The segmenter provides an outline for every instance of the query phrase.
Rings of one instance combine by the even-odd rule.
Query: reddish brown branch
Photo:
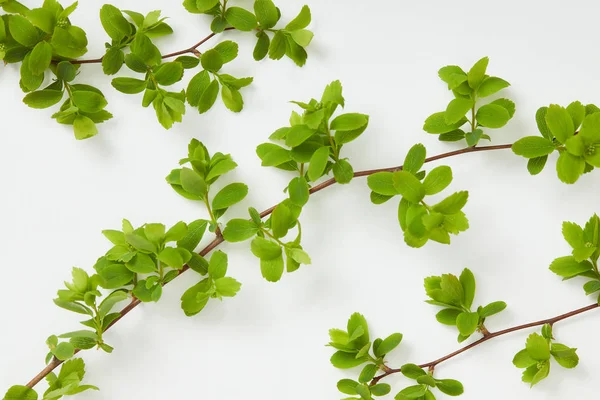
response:
[[[475,347],[494,338],[525,329],[548,324],[553,325],[558,322],[578,315],[599,308],[600,304],[596,303],[555,317],[520,325],[495,332],[488,333],[488,334],[476,341],[458,350],[438,359],[419,365],[422,368],[434,368],[438,365]],[[375,385],[382,379],[393,374],[401,372],[401,368],[393,369],[388,368],[384,373],[376,377],[371,381],[371,385]]]
[[[216,36],[217,34],[213,32],[191,47],[178,51],[162,55],[162,59],[165,59],[175,57],[186,54],[190,54],[199,55],[198,48],[209,40]],[[89,64],[102,63],[103,57],[99,58],[91,59],[71,60],[70,62],[73,64]],[[225,29],[225,31],[232,30],[236,28],[230,27]]]
[[[513,146],[510,144],[476,147],[471,147],[441,154],[427,158],[424,162],[431,162],[450,157],[468,153],[505,149],[509,149]],[[26,386],[32,388],[63,362],[54,358],[44,369],[29,382]],[[402,165],[388,168],[360,171],[354,173],[354,177],[365,177],[380,172],[394,172],[402,169]],[[129,305],[122,309],[118,318],[113,321],[107,328],[108,330],[127,314],[142,302],[138,299],[134,299]],[[223,237],[217,237],[198,253],[202,256],[204,256],[224,242]],[[337,182],[332,178],[311,188],[309,193],[313,194],[333,185]],[[272,213],[275,207],[273,206],[260,213],[262,219]],[[199,46],[215,35],[213,34],[197,44],[192,49]],[[398,370],[390,370],[390,372],[382,376],[374,379],[381,379],[389,374],[399,372]],[[179,275],[188,270],[189,266],[185,265],[180,272]]]

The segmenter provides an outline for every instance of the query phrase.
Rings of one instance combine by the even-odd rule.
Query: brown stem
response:
[[[217,34],[213,32],[191,47],[178,51],[162,55],[162,59],[166,59],[190,53],[195,55],[199,55],[197,48],[204,44],[206,42],[216,36]],[[102,63],[103,57],[99,58],[91,59],[71,60],[70,62],[73,64],[89,64]],[[230,27],[225,29],[225,31],[232,30],[236,28]]]
[[[419,365],[419,367],[431,369],[444,362],[469,350],[477,346],[494,338],[511,333],[529,328],[548,324],[553,325],[558,322],[598,308],[600,307],[599,302],[555,317],[520,325],[495,332],[489,333],[478,340],[458,350],[438,359]],[[388,376],[401,372],[400,368],[392,369],[374,378],[370,384],[373,385],[377,384],[380,380]]]
[[[431,162],[450,157],[468,153],[505,149],[509,149],[513,146],[510,144],[476,147],[471,147],[445,153],[430,157],[425,160],[426,163]],[[57,367],[62,364],[62,361],[53,359],[44,369],[29,382],[26,386],[32,388]],[[402,169],[402,165],[388,168],[360,171],[354,173],[354,177],[365,177],[380,172],[394,172]],[[119,313],[122,314],[108,326],[107,330],[118,322],[122,318],[141,303],[140,299],[135,299]],[[204,256],[224,242],[223,236],[218,236],[199,252],[200,256]],[[311,195],[333,185],[337,182],[332,178],[318,185],[314,186],[309,190]],[[275,205],[263,211],[260,215],[263,218],[271,214],[275,208]],[[400,372],[398,370],[389,370],[392,371],[374,379],[380,379],[392,373]],[[189,266],[186,265],[180,270],[179,275],[188,270]],[[205,38],[195,46],[199,46],[211,37]]]

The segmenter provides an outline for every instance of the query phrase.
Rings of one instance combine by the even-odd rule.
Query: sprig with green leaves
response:
[[[307,59],[306,47],[311,43],[314,33],[306,29],[310,23],[312,16],[308,6],[304,6],[298,15],[282,29],[275,29],[281,17],[281,12],[272,0],[255,0],[254,5],[254,13],[241,7],[233,6],[226,0],[184,0],[184,6],[189,12],[214,16],[211,26],[212,33],[221,33],[229,26],[241,31],[256,31],[257,42],[253,53],[255,60],[260,61],[268,55],[272,60],[278,60],[286,56],[293,60],[299,66],[303,66]],[[268,35],[273,33],[273,39]]]
[[[484,57],[475,63],[473,67],[466,73],[461,67],[454,65],[445,66],[438,71],[439,78],[448,85],[448,89],[452,91],[454,98],[448,105],[445,111],[435,113],[426,119],[423,129],[427,132],[439,135],[439,141],[458,141],[466,138],[467,146],[476,146],[481,139],[492,140],[482,128],[495,129],[505,126],[515,113],[515,105],[512,101],[505,98],[501,98],[480,106],[476,103],[481,99],[490,96],[509,86],[508,82],[498,77],[487,75],[487,69],[489,61],[489,57]],[[466,124],[467,128],[463,128]]]
[[[522,381],[531,385],[532,387],[544,379],[548,377],[550,370],[550,361],[552,357],[560,366],[570,369],[575,368],[580,361],[575,349],[559,343],[555,343],[552,331],[552,325],[546,324],[542,327],[541,334],[533,333],[527,338],[526,347],[515,355],[513,359],[513,363],[516,367],[525,369],[522,376]]]
[[[431,206],[425,202],[425,197],[435,195],[441,192],[449,186],[453,179],[452,170],[447,166],[438,166],[427,173],[421,170],[426,160],[426,148],[421,144],[417,144],[410,149],[401,168],[393,172],[379,172],[369,176],[367,180],[371,193],[371,201],[375,204],[383,204],[395,196],[400,195],[401,199],[398,210],[398,217],[401,228],[404,233],[404,240],[411,247],[422,247],[430,240],[445,244],[450,244],[450,234],[456,235],[468,229],[469,225],[465,214],[462,210],[468,201],[468,191],[462,191],[456,192]]]
[[[391,392],[391,386],[386,383],[379,383],[383,376],[376,376],[379,371],[389,374],[400,372],[408,378],[417,381],[417,385],[410,386],[403,389],[395,396],[395,400],[420,399],[430,400],[435,398],[430,388],[437,388],[444,393],[455,397],[463,393],[463,386],[460,382],[450,379],[437,379],[433,377],[434,370],[424,371],[421,367],[414,364],[404,364],[401,369],[393,370],[387,366],[386,355],[399,346],[403,338],[402,333],[394,333],[384,339],[378,338],[371,342],[368,324],[364,316],[355,312],[349,319],[346,330],[338,329],[329,330],[330,341],[328,345],[337,350],[330,359],[333,366],[340,369],[351,369],[366,364],[362,369],[357,380],[343,379],[337,383],[338,390],[343,394],[360,396],[346,398],[345,400],[356,399],[371,400],[375,397],[387,395]]]
[[[559,155],[556,164],[557,175],[562,182],[573,185],[583,174],[590,172],[596,167],[600,167],[600,108],[592,104],[584,105],[578,101],[574,101],[566,107],[554,104],[539,109],[536,114],[536,120],[538,128],[542,136],[529,136],[519,139],[512,147],[514,153],[529,159],[527,166],[529,172],[533,175],[537,175],[544,169],[549,155],[557,151]]]
[[[463,342],[476,332],[480,332],[485,336],[490,334],[484,324],[487,318],[504,310],[507,305],[502,301],[496,301],[484,306],[477,307],[476,311],[472,311],[476,288],[476,281],[474,275],[469,269],[465,268],[458,278],[452,274],[444,274],[440,276],[432,276],[425,279],[424,284],[427,296],[431,299],[425,302],[444,308],[436,314],[436,320],[445,325],[456,326],[459,332],[458,342]]]
[[[582,286],[586,295],[592,295],[600,291],[600,272],[598,266],[598,260],[600,256],[600,219],[595,213],[583,227],[573,222],[564,222],[562,228],[562,232],[565,239],[572,248],[572,255],[557,258],[550,264],[550,270],[564,279],[567,280],[577,277],[582,277],[589,280]],[[596,300],[600,303],[600,292]]]
[[[366,114],[354,113],[346,113],[333,117],[339,107],[345,107],[345,102],[342,92],[342,84],[338,81],[334,81],[326,87],[320,101],[313,98],[308,103],[296,101],[291,102],[303,109],[302,114],[293,110],[290,120],[290,126],[281,128],[275,131],[269,138],[273,141],[284,143],[285,147],[272,143],[263,143],[257,147],[256,152],[262,162],[263,166],[296,172],[308,182],[316,182],[323,176],[331,172],[338,183],[347,184],[353,179],[354,171],[347,158],[341,158],[341,152],[344,146],[358,138],[368,127],[369,118]]]
[[[61,124],[72,125],[76,139],[87,139],[99,133],[97,125],[114,117],[105,109],[108,103],[104,94],[95,87],[75,82],[81,65],[101,63],[105,75],[115,75],[125,65],[133,72],[143,74],[143,79],[131,77],[117,77],[112,80],[112,86],[119,91],[128,94],[143,93],[142,107],[152,106],[160,124],[166,129],[181,121],[186,113],[186,102],[202,114],[211,109],[220,93],[225,106],[234,112],[241,112],[244,103],[240,90],[252,83],[252,78],[237,78],[221,72],[222,67],[238,56],[238,43],[228,40],[203,53],[197,49],[216,35],[226,30],[255,31],[259,39],[254,52],[255,60],[262,60],[268,53],[272,59],[281,59],[285,54],[298,65],[303,67],[307,58],[306,48],[313,38],[313,33],[306,29],[311,21],[310,9],[305,5],[298,16],[282,29],[274,29],[281,17],[281,12],[271,0],[255,0],[253,12],[232,5],[226,1],[210,0],[185,1],[184,5],[190,12],[213,14],[215,18],[211,27],[213,32],[192,47],[164,55],[153,41],[158,38],[172,34],[173,30],[159,9],[144,14],[129,10],[122,10],[110,4],[103,5],[99,14],[101,24],[109,38],[103,57],[94,59],[80,59],[87,51],[88,39],[84,30],[72,24],[70,18],[79,3],[64,7],[56,0],[45,0],[41,7],[31,9],[14,0],[3,0],[0,6],[7,14],[0,15],[0,59],[7,63],[20,63],[20,86],[26,94],[24,101],[31,108],[44,109],[58,104],[67,95],[67,99],[53,116]],[[183,80],[185,69],[193,70],[201,64],[202,70],[191,79],[185,90],[169,90]],[[53,82],[48,84],[49,75],[53,77]],[[163,61],[176,56],[175,61]],[[275,34],[272,41],[269,32]]]

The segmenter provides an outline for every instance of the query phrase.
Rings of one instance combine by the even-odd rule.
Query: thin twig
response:
[[[191,54],[198,55],[198,48],[209,40],[216,36],[217,34],[213,32],[191,47],[178,51],[162,55],[162,59],[165,59],[175,57],[186,54]],[[92,59],[87,59],[71,60],[70,62],[73,64],[91,64],[102,63],[103,57]],[[236,28],[230,27],[225,29],[225,31],[233,30]]]
[[[547,324],[553,325],[558,322],[598,308],[600,307],[600,303],[597,303],[554,317],[517,326],[488,334],[476,341],[458,350],[438,359],[419,365],[419,367],[431,369],[444,362],[469,350],[477,346],[494,338],[522,330]],[[380,380],[388,376],[401,372],[400,368],[388,369],[382,374],[374,378],[370,384],[373,385],[377,384]]]
[[[425,160],[426,163],[435,161],[446,158],[468,153],[497,150],[505,149],[509,149],[513,146],[510,144],[476,147],[471,147],[445,153],[430,157]],[[32,388],[63,362],[54,358],[48,365],[29,382],[26,386]],[[402,165],[388,168],[359,171],[354,173],[354,177],[365,177],[380,172],[394,172],[402,169]],[[110,328],[141,303],[140,299],[135,299],[127,306],[120,311],[121,315],[110,324],[106,330]],[[202,256],[205,256],[214,249],[224,242],[223,236],[218,236],[203,249],[198,253]],[[309,190],[311,195],[335,184],[336,180],[332,178],[318,185],[314,186]],[[271,214],[275,208],[275,205],[263,211],[260,215],[263,218]],[[179,272],[180,275],[189,269],[189,265],[185,265]],[[213,36],[208,37],[194,46],[198,47]],[[399,372],[399,370],[391,370],[391,373]],[[384,376],[379,377],[379,379],[383,378]]]

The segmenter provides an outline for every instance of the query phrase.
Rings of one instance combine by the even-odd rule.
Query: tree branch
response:
[[[162,55],[162,59],[166,59],[190,53],[191,54],[198,55],[199,53],[197,49],[202,45],[217,35],[217,34],[213,32],[207,36],[194,45],[189,48],[174,52]],[[79,64],[91,64],[102,63],[103,57],[99,57],[101,58],[74,60],[70,60],[71,63],[76,65]],[[225,29],[225,31],[233,30],[236,28],[230,27]],[[58,62],[57,60],[53,62]]]
[[[438,359],[419,365],[422,368],[434,368],[438,365],[475,347],[494,338],[529,328],[548,324],[553,325],[558,322],[578,315],[596,309],[600,307],[599,302],[591,305],[551,318],[516,326],[514,327],[491,333],[468,345],[458,350]],[[380,380],[388,376],[401,372],[400,368],[395,369],[388,369],[382,374],[373,379],[370,384],[373,385],[377,384]]]
[[[499,145],[476,147],[470,147],[429,157],[425,161],[426,163],[463,154],[486,151],[509,149],[513,146],[510,144]],[[32,388],[36,385],[46,376],[63,363],[57,359],[53,359],[44,369],[29,382],[26,386]],[[388,168],[359,171],[354,173],[354,177],[365,177],[380,172],[392,172],[401,170],[403,166],[397,166]],[[130,304],[120,311],[120,316],[109,325],[106,330],[110,329],[113,326],[132,310],[142,302],[138,299],[134,299]],[[222,236],[218,236],[203,249],[198,253],[204,257],[225,241]],[[310,194],[316,193],[337,183],[334,177],[315,186],[310,189]],[[260,213],[261,218],[268,216],[274,211],[275,205]],[[214,36],[214,33],[197,44],[192,49],[199,46],[207,40]],[[399,372],[399,370],[390,370],[391,372],[374,379],[381,379],[389,374]],[[186,264],[179,272],[179,276],[190,268]]]

